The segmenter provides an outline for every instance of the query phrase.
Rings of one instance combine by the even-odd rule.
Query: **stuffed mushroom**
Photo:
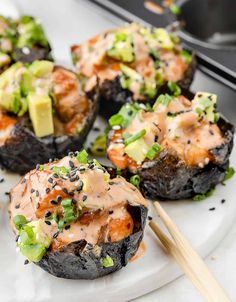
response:
[[[17,235],[17,245],[24,256],[30,261],[35,263],[54,276],[70,279],[94,279],[111,273],[120,269],[128,263],[129,259],[135,255],[142,239],[147,213],[146,202],[137,188],[120,176],[111,178],[109,173],[95,160],[88,160],[86,151],[82,151],[49,164],[45,164],[25,175],[15,187],[10,191],[10,204],[9,209],[12,227]]]
[[[148,107],[143,104],[127,104],[122,107],[118,114],[112,116],[109,122],[113,129],[109,132],[108,157],[116,167],[132,174],[137,174],[137,178],[141,180],[140,187],[145,196],[154,199],[158,198],[165,199],[175,199],[190,198],[200,194],[204,194],[208,192],[224,179],[229,163],[229,158],[233,145],[233,137],[234,129],[232,125],[215,110],[217,96],[210,93],[198,92],[191,101],[178,93],[178,89],[175,89],[175,96],[166,94],[160,95],[157,99],[153,107]]]
[[[50,159],[60,158],[66,155],[70,151],[74,151],[81,148],[91,127],[96,116],[98,105],[98,99],[90,100],[82,91],[76,76],[73,72],[48,61],[36,61],[31,64],[15,63],[0,76],[0,126],[1,130],[0,145],[0,162],[2,166],[10,170],[21,174],[35,168],[36,164],[44,163]]]
[[[28,16],[23,16],[18,19],[13,19],[0,16],[0,72],[4,71],[8,67],[14,63],[19,61],[23,62],[28,63],[38,60],[47,59],[51,60],[51,48],[44,31],[38,19]]]
[[[196,65],[195,56],[182,48],[179,38],[169,33],[163,28],[156,28],[150,29],[138,24],[133,23],[123,27],[107,31],[92,38],[85,43],[80,45],[76,45],[72,47],[72,57],[85,91],[93,94],[94,87],[99,86],[101,97],[101,114],[107,117],[117,112],[124,103],[132,101],[142,102],[153,101],[158,94],[170,90],[166,83],[172,81],[187,89],[192,81]]]

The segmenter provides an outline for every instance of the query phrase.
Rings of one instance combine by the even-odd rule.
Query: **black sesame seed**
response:
[[[152,216],[148,216],[148,220],[151,221],[153,219]]]
[[[116,183],[111,181],[110,180],[109,185],[114,185]]]
[[[57,198],[57,202],[61,202],[62,200],[62,196],[59,195]]]
[[[213,211],[217,208],[213,207],[208,209],[210,210],[208,211]]]
[[[57,182],[55,182],[52,184],[52,188],[56,188],[55,187],[57,184]]]
[[[21,184],[25,183],[26,181],[26,179],[24,177],[23,180],[22,179]]]
[[[73,198],[72,197],[72,202],[75,206],[77,203],[77,201]]]
[[[54,233],[53,237],[54,239],[57,238],[60,232],[58,231],[55,233]]]
[[[100,131],[100,128],[95,126],[93,129],[93,131],[98,131],[96,132]]]
[[[0,183],[3,183],[4,182],[4,178],[1,178],[0,181]]]
[[[114,211],[113,210],[109,210],[109,215],[113,214]]]
[[[51,212],[49,211],[47,211],[44,216],[46,217],[50,217],[51,216]]]
[[[87,195],[85,195],[82,197],[82,201],[86,201],[87,199]]]
[[[5,192],[5,195],[10,195],[10,192]]]
[[[17,204],[15,207],[15,209],[19,209],[20,208],[20,204]]]
[[[31,194],[35,192],[35,189],[32,188],[30,192],[31,192]]]
[[[62,191],[66,194],[68,194],[68,192],[67,188],[62,188]]]
[[[83,189],[83,181],[80,180],[79,184],[76,190],[79,192]]]
[[[20,236],[18,234],[15,239],[16,243],[17,242]]]
[[[51,222],[46,220],[45,222],[47,225],[51,225]]]
[[[48,194],[50,192],[50,188],[46,188],[45,192],[46,190],[46,194]]]
[[[53,179],[50,177],[48,180],[48,182],[52,184],[53,183]]]
[[[189,140],[188,139],[187,144],[191,144],[191,140]]]
[[[50,203],[53,205],[57,205],[59,203],[55,200],[51,200]]]
[[[35,193],[38,198],[39,195],[39,191],[37,190],[36,189]]]
[[[221,202],[223,204],[227,201],[224,199],[222,199]]]
[[[70,160],[69,163],[70,167],[73,169],[75,166],[73,162],[73,161]]]
[[[74,196],[74,192],[70,191],[72,192],[68,192],[69,197],[70,196]]]
[[[66,225],[65,227],[65,231],[66,230],[70,229],[70,225]]]
[[[209,132],[211,135],[214,135],[214,133],[212,129],[210,129]]]
[[[53,176],[55,178],[59,178],[58,174],[54,173]]]
[[[29,264],[29,260],[27,258],[24,262],[24,266],[25,265]]]

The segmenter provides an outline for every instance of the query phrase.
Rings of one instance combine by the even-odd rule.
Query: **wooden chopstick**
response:
[[[174,258],[188,277],[206,300],[210,302],[230,302],[230,299],[214,277],[204,262],[201,258],[193,248],[189,242],[183,235],[179,230],[165,211],[158,202],[154,202],[154,206],[157,212],[170,234],[173,239],[173,241],[167,237],[154,221],[151,221],[149,224],[151,228],[159,239],[165,248]]]

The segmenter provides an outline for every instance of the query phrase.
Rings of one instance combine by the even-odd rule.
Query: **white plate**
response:
[[[147,226],[145,233],[145,242],[147,250],[143,258],[131,263],[125,268],[120,271],[106,277],[94,281],[66,280],[53,277],[32,264],[24,266],[24,257],[16,252],[14,237],[8,223],[7,208],[6,204],[8,197],[5,193],[18,181],[19,176],[8,173],[0,172],[0,177],[5,177],[5,182],[0,184],[0,294],[0,301],[5,302],[12,301],[16,302],[61,301],[107,301],[120,302],[135,298],[157,288],[173,280],[180,275],[180,271],[171,258],[165,254]],[[228,181],[226,186],[219,185],[212,197],[202,202],[184,201],[162,203],[164,207],[182,231],[186,235],[202,256],[208,255],[227,233],[235,219],[236,213],[236,204],[233,197],[236,191],[233,179]],[[34,1],[34,11],[31,6],[27,7],[29,13],[37,12],[45,25],[55,51],[56,58],[60,61],[70,65],[69,61],[68,46],[76,41],[83,40],[89,36],[118,22],[114,20],[108,20],[104,17],[98,16],[96,12],[73,1],[59,1],[56,7],[54,1],[48,1],[46,6],[42,6],[40,1]],[[6,11],[8,0],[0,0],[0,12],[9,15],[17,12],[11,4]],[[66,7],[70,13],[61,22],[60,18]],[[232,155],[232,165],[236,167],[236,150]],[[93,27],[86,28],[85,23],[93,23]],[[78,9],[79,7],[81,19],[77,20]],[[5,3],[5,10],[1,10],[1,3]],[[156,217],[152,212],[151,206],[149,215]],[[216,207],[215,211],[208,211],[211,207]],[[91,133],[90,140],[94,137],[96,133]],[[226,203],[221,204],[221,199],[226,199]],[[64,2],[64,7],[60,4]]]

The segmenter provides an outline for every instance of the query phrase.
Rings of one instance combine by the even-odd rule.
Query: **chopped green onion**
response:
[[[166,106],[170,105],[169,104],[173,99],[173,97],[168,94],[161,94],[157,99],[153,107],[154,111],[156,107],[161,104]]]
[[[44,165],[40,165],[39,168],[40,171],[43,171],[45,169]]]
[[[119,114],[117,114],[113,115],[109,120],[109,123],[111,127],[119,125],[119,126],[122,125],[122,124],[124,120],[123,116]]]
[[[63,199],[61,203],[61,206],[64,207],[71,207],[72,205],[72,199]]]
[[[79,163],[83,164],[87,164],[88,162],[88,152],[87,154],[86,150],[82,150],[84,151],[78,152],[77,156],[76,154],[76,159],[77,159]]]
[[[213,195],[214,191],[214,189],[212,189],[207,192],[208,193],[202,194],[198,194],[193,197],[193,200],[196,201],[200,201],[204,200],[209,197]]]
[[[181,8],[178,6],[174,4],[172,4],[169,8],[172,13],[176,15],[180,15],[181,13]]]
[[[101,263],[103,267],[108,268],[114,266],[114,262],[112,258],[108,255],[104,258],[101,258]]]
[[[64,228],[64,221],[63,220],[59,220],[58,224],[58,228],[61,232]]]
[[[33,228],[27,225],[26,225],[21,229],[20,234],[20,239],[21,243],[26,244],[32,244],[35,238],[35,234],[34,233]]]
[[[142,130],[138,132],[133,135],[129,136],[128,138],[124,140],[124,144],[127,145],[143,137],[144,135],[145,137],[146,131],[147,130],[143,129]]]
[[[55,210],[53,214],[53,220],[58,224],[59,219],[57,211]]]
[[[160,153],[161,149],[161,147],[158,143],[154,143],[147,153],[146,157],[151,160],[153,160],[156,156],[156,155]]]
[[[226,172],[226,174],[224,178],[224,181],[226,181],[233,177],[235,173],[235,169],[233,167],[229,167]]]
[[[13,221],[17,230],[20,230],[24,225],[28,223],[28,222],[25,217],[26,216],[20,215],[16,215],[15,217],[14,215]]]
[[[116,175],[121,176],[122,173],[120,168],[117,168],[116,171]]]
[[[218,122],[220,118],[220,114],[219,113],[215,113],[214,116],[214,123],[217,123]]]
[[[181,89],[176,83],[172,81],[168,81],[167,85],[170,90],[174,96],[179,96],[181,93]]]
[[[69,173],[69,169],[63,166],[54,166],[52,169],[52,171],[56,174],[60,176],[63,175],[67,175]]]
[[[181,52],[181,56],[184,60],[186,64],[189,64],[191,62],[192,58],[192,56],[188,51],[184,50]]]
[[[141,180],[140,181],[140,176],[138,175],[133,175],[130,179],[130,183],[132,184],[139,189],[140,182]]]

